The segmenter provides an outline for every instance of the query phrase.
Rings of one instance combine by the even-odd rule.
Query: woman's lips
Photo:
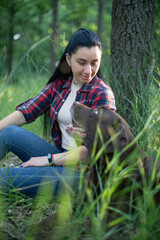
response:
[[[91,78],[91,76],[82,76],[82,78],[86,80],[90,80]]]

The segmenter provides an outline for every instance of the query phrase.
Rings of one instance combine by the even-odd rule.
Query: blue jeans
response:
[[[0,168],[0,187],[3,189],[19,189],[22,193],[33,196],[36,195],[38,190],[42,188],[51,192],[52,192],[52,195],[57,196],[59,192],[63,191],[64,188],[73,191],[78,189],[79,182],[80,178],[80,173],[76,171],[59,166],[54,167],[27,167],[29,168],[12,167]],[[63,152],[63,151],[39,137],[23,128],[11,125],[7,127],[0,132],[0,160],[2,160],[8,152],[12,152],[20,158],[24,162],[28,160],[32,157],[45,156],[49,153],[53,153],[54,154]]]

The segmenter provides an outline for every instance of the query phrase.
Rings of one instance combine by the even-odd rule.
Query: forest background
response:
[[[69,0],[39,0],[35,1],[29,0],[14,0],[10,1],[0,0],[0,40],[0,92],[1,100],[7,93],[11,106],[0,113],[0,118],[14,110],[11,101],[15,105],[33,96],[44,87],[52,73],[72,33],[79,28],[83,27],[94,31],[99,37],[103,45],[103,58],[102,67],[104,78],[111,86],[115,93],[118,112],[122,114],[133,127],[133,131],[137,134],[140,128],[137,128],[137,121],[133,122],[134,116],[124,108],[130,109],[130,105],[126,104],[137,101],[127,86],[132,85],[133,75],[129,80],[125,88],[123,78],[126,78],[126,73],[123,73],[121,69],[125,64],[125,59],[122,58],[119,49],[122,44],[124,54],[126,54],[129,46],[127,37],[123,46],[123,36],[120,41],[121,33],[118,33],[120,38],[116,41],[113,36],[124,23],[129,17],[133,22],[134,18],[129,11],[125,17],[126,8],[132,5],[132,11],[135,4],[141,5],[138,10],[143,10],[148,11],[149,5],[153,7],[155,1],[155,10],[151,10],[153,20],[150,20],[151,15],[146,19],[141,23],[140,17],[136,19],[139,25],[146,24],[146,29],[151,37],[149,54],[146,57],[146,59],[150,58],[153,62],[149,65],[159,82],[159,69],[160,47],[159,41],[160,33],[159,13],[160,1],[158,0],[150,2],[146,0],[141,4],[136,0],[107,1],[103,0],[77,0],[73,1]],[[118,27],[118,17],[114,15],[116,6],[124,8],[121,12],[124,22],[120,22]],[[119,63],[120,67],[112,63],[113,55],[116,59],[119,55]],[[137,74],[137,66],[135,65],[133,69],[126,70],[132,74],[129,75]],[[18,89],[23,87],[24,92],[20,94],[20,98],[14,94]],[[142,42],[139,42],[141,49],[146,48],[145,39],[142,39]],[[113,19],[117,19],[117,24],[113,32]],[[122,31],[127,31],[127,26],[122,26]],[[139,52],[133,49],[134,52],[140,55],[145,51]],[[147,24],[150,25],[154,23],[152,28],[147,29]],[[144,32],[139,36],[143,38]],[[116,49],[117,53],[115,54],[113,49]],[[12,90],[8,87],[12,84]],[[122,101],[122,89],[124,93]],[[144,84],[148,86],[145,79]],[[136,31],[132,33],[136,36]],[[144,76],[147,80],[148,75]],[[139,13],[143,15],[144,11]],[[141,71],[145,72],[146,68]],[[148,114],[144,120],[146,121]],[[139,9],[145,7],[146,9]],[[137,62],[141,60],[136,59]],[[135,85],[139,86],[136,82]],[[121,105],[119,99],[121,99]],[[142,95],[141,91],[139,94]],[[141,64],[146,65],[146,63]]]
[[[16,105],[34,96],[45,86],[55,67],[72,33],[81,27],[89,29],[98,34],[103,46],[103,55],[102,68],[105,81],[109,83],[113,89],[116,99],[117,110],[128,122],[135,136],[140,133],[138,138],[140,146],[151,154],[155,156],[159,157],[160,131],[159,125],[160,107],[159,101],[160,97],[160,23],[160,0],[147,0],[143,1],[139,0],[80,0],[45,0],[12,0],[8,1],[4,0],[0,0],[0,105],[1,109],[0,114],[0,119],[14,111]],[[122,81],[122,76],[115,75],[115,69],[112,64],[112,58],[114,45],[113,30],[113,19],[116,19],[114,8],[126,8],[126,6],[142,3],[147,6],[151,3],[155,2],[155,8],[153,12],[153,25],[150,42],[152,46],[148,54],[151,58],[147,72],[147,77],[143,78],[138,71],[134,77],[134,71],[128,68],[129,77],[125,75],[125,82]],[[5,212],[0,218],[4,220],[6,215],[6,232],[14,235],[14,239],[23,239],[25,222],[32,215],[31,221],[35,222],[43,217],[44,203],[37,202],[37,209],[27,199],[27,205],[24,198],[13,203],[6,201],[1,212]],[[145,199],[138,208],[139,214],[145,216],[141,218],[141,225],[139,225],[139,239],[158,239],[159,217],[160,208],[153,208],[148,212],[148,207],[149,191],[147,197],[144,193]],[[38,135],[43,136],[42,125],[42,117],[35,122],[24,127]],[[106,233],[98,231],[99,224],[93,231],[92,239],[102,239],[97,237]],[[150,127],[145,128],[147,121],[151,115]],[[121,56],[121,66],[127,64]],[[145,53],[145,40],[141,43],[144,51]],[[9,155],[7,164],[13,164]],[[127,43],[124,47],[124,53],[128,51]],[[146,20],[146,26],[151,22],[149,18]],[[119,37],[118,41],[121,46],[123,41]],[[144,66],[147,67],[148,58],[147,56]],[[36,211],[26,212],[33,207]],[[121,23],[118,24],[117,30],[121,27]],[[135,89],[132,84],[135,80]],[[100,210],[102,205],[97,205]],[[117,68],[118,75],[120,70]],[[149,11],[146,7],[145,11]],[[144,134],[140,134],[142,130]],[[154,224],[158,221],[158,225]]]
[[[111,86],[115,94],[119,113],[123,115],[132,126],[137,125],[137,122],[133,122],[133,114],[128,114],[128,110],[125,111],[125,105],[129,110],[130,106],[127,103],[136,101],[135,97],[131,97],[132,93],[130,91],[129,86],[130,84],[132,89],[133,76],[128,78],[129,84],[125,85],[123,78],[127,78],[125,73],[121,68],[126,64],[119,50],[123,42],[123,38],[120,39],[120,34],[119,32],[117,43],[113,36],[119,29],[118,22],[115,28],[118,29],[113,31],[113,19],[116,19],[115,6],[125,8],[122,12],[122,18],[127,21],[127,15],[124,16],[126,10],[129,5],[141,5],[137,0],[112,1],[96,0],[77,0],[73,1],[69,0],[48,0],[44,1],[40,0],[35,1],[29,0],[14,0],[7,2],[4,0],[0,0],[0,40],[0,76],[1,96],[4,95],[4,88],[11,102],[13,95],[11,88],[8,88],[10,84],[14,85],[14,89],[23,84],[23,88],[26,94],[21,94],[20,98],[14,98],[15,105],[20,103],[24,100],[31,97],[44,87],[52,73],[72,33],[79,28],[83,27],[94,31],[99,37],[102,42],[103,48],[103,58],[102,67],[104,78]],[[157,81],[159,81],[159,70],[160,46],[159,42],[160,32],[159,14],[160,0],[150,1],[145,0],[139,9],[146,7],[145,12],[151,4],[153,9],[154,3],[150,4],[151,2],[155,2],[155,10],[152,9],[151,13],[154,20],[150,20],[151,14],[145,21],[137,20],[139,25],[146,24],[146,29],[151,37],[149,49],[149,53],[146,57],[145,62],[149,58],[151,59],[150,68]],[[138,73],[138,64],[131,69],[127,70],[131,76]],[[111,62],[113,57],[119,56],[119,66]],[[147,83],[148,71],[140,66],[141,70],[147,73],[143,82],[148,87]],[[141,43],[140,41],[141,49],[148,47],[143,38]],[[122,51],[126,54],[129,47],[126,41]],[[147,22],[150,26],[150,22],[155,24],[151,28],[147,29]],[[122,87],[124,94],[120,105],[119,100],[122,96]],[[127,26],[122,26],[122,31],[126,31]],[[135,84],[140,88],[139,84],[135,77]],[[136,127],[135,134],[141,129]],[[133,21],[133,16],[128,14],[130,19]],[[140,55],[141,53],[133,49],[133,51]],[[0,115],[1,119],[4,112],[2,111]],[[143,60],[136,59],[137,63]],[[140,51],[145,55],[145,50]],[[113,53],[116,47],[117,53]],[[142,61],[142,65],[146,65],[146,63]],[[146,34],[142,31],[141,36]],[[136,36],[136,31],[132,33]],[[137,94],[143,94],[141,91]],[[124,24],[122,21],[119,25]],[[128,68],[132,68],[129,64]],[[131,60],[126,58],[126,61]]]

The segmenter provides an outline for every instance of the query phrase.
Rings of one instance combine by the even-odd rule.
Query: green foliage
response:
[[[35,199],[28,198],[20,194],[15,191],[11,191],[8,196],[0,191],[0,239],[16,239],[20,240],[25,239],[35,239],[35,235],[31,235],[32,225],[39,226],[38,222],[60,209],[59,225],[51,229],[49,240],[53,236],[56,240],[65,239],[83,239],[92,240],[121,239],[126,240],[133,239],[137,240],[144,239],[159,239],[160,234],[159,227],[160,206],[155,204],[155,196],[160,187],[159,182],[159,176],[155,175],[154,167],[148,183],[145,181],[143,168],[141,172],[143,179],[141,184],[133,178],[134,165],[132,161],[126,168],[123,164],[119,164],[119,155],[115,155],[111,163],[109,163],[106,169],[107,176],[104,187],[102,183],[101,173],[97,172],[101,189],[100,194],[94,199],[93,192],[87,181],[83,192],[87,194],[87,200],[84,201],[84,195],[77,196],[73,204],[73,195],[68,191],[66,195],[58,199],[52,199],[50,192],[50,188],[41,189],[39,193]],[[37,94],[45,85],[50,74],[50,55],[49,57],[51,40],[49,36],[53,31],[51,26],[52,16],[52,0],[42,1],[43,0],[34,1],[30,0],[6,1],[0,0],[0,7],[1,12],[0,23],[1,31],[0,54],[0,66],[1,70],[0,87],[0,102],[1,106],[0,119],[14,111],[15,106]],[[104,23],[106,27],[103,33],[103,70],[105,78],[111,85],[116,95],[116,100],[118,111],[129,123],[140,146],[158,160],[160,155],[159,144],[160,146],[160,134],[159,125],[160,107],[159,103],[160,95],[160,70],[157,62],[159,50],[158,37],[159,22],[157,17],[160,12],[156,11],[155,24],[155,50],[154,65],[152,73],[152,81],[148,78],[145,86],[139,77],[140,95],[134,94],[135,100],[132,104],[132,115],[126,115],[126,101],[130,101],[123,94],[123,89],[120,83],[115,79],[114,83],[110,83],[109,72],[110,37],[111,21],[111,1],[105,1],[105,10]],[[97,1],[93,0],[83,1],[70,1],[60,0],[58,20],[59,29],[57,59],[58,60],[71,34],[79,27],[86,27],[97,32]],[[17,40],[14,40],[14,55],[13,70],[14,78],[18,81],[13,85],[8,85],[7,70],[7,56],[9,23],[9,11],[12,3],[15,7],[15,18],[13,19],[14,31],[14,35],[21,34]],[[42,119],[40,118],[35,122],[24,127],[42,137]],[[95,164],[102,153],[102,149],[92,158]],[[127,178],[132,184],[121,189],[121,185]],[[137,189],[136,201],[132,200]],[[126,214],[124,206],[128,206],[129,210]],[[126,202],[126,194],[131,195]],[[143,100],[149,95],[147,102]],[[36,228],[36,233],[40,230]]]
[[[41,74],[39,75],[31,73],[30,75],[29,72],[27,77],[25,73],[21,73],[21,80],[22,81],[17,84],[7,86],[6,87],[5,82],[1,85],[0,86],[1,91],[0,92],[0,101],[1,105],[0,118],[1,120],[3,118],[15,110],[15,107],[27,99],[28,99],[36,95],[45,85],[47,81],[46,77]],[[36,134],[40,136],[42,136],[43,131],[42,122],[42,118],[40,117],[37,121],[29,125],[25,125],[25,128],[30,130]],[[23,93],[22,91],[23,88]]]
[[[158,51],[155,51],[155,55],[156,55],[158,59],[160,56],[160,46],[159,48],[160,44],[159,45],[160,41],[160,21],[159,23],[160,15],[160,11],[159,13],[160,5],[160,0],[156,0],[155,16],[154,27],[154,44],[157,45],[158,45]]]
[[[11,1],[9,4],[2,0],[0,3],[1,14],[0,19],[1,34],[0,53],[0,61],[1,77],[7,75],[8,59],[9,35],[10,27],[13,26],[13,69],[17,64],[31,46],[37,43],[49,35],[51,36],[53,32],[52,25],[52,9],[53,1],[49,0],[45,1],[40,0],[36,1],[26,0]],[[70,1],[58,0],[58,28],[57,51],[57,62],[72,33],[80,27],[85,27],[97,32],[97,17],[98,15],[97,10],[98,4],[96,0],[83,1]],[[26,62],[32,62],[32,73],[45,67],[45,71],[50,71],[50,61],[51,57],[50,53],[51,43],[51,38],[50,41],[46,41],[38,47],[29,52],[25,60],[14,74],[17,82],[21,73],[27,66]],[[108,64],[108,56],[110,36],[109,35],[110,31],[111,15],[110,16],[111,8],[111,1],[105,4],[105,5],[104,14],[105,14],[104,23],[108,27],[103,33],[103,38],[102,40],[104,48],[104,56],[106,56],[105,69]],[[14,16],[10,21],[10,12],[12,7],[14,7]],[[29,72],[27,68],[25,72]]]

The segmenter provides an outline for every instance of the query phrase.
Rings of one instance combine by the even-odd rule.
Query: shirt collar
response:
[[[97,76],[96,76],[88,83],[83,84],[81,88],[80,87],[79,91],[88,92],[89,92],[93,84],[97,79]],[[65,83],[62,88],[70,88],[71,86],[72,81],[72,77],[69,77],[68,80],[65,80]]]
[[[83,84],[81,88],[80,87],[80,91],[87,92],[88,92],[92,89],[91,88],[94,84],[97,78],[96,76],[88,83]]]
[[[61,87],[64,88],[70,88],[72,81],[72,77],[69,77],[67,81],[66,79],[65,82],[63,86]]]

